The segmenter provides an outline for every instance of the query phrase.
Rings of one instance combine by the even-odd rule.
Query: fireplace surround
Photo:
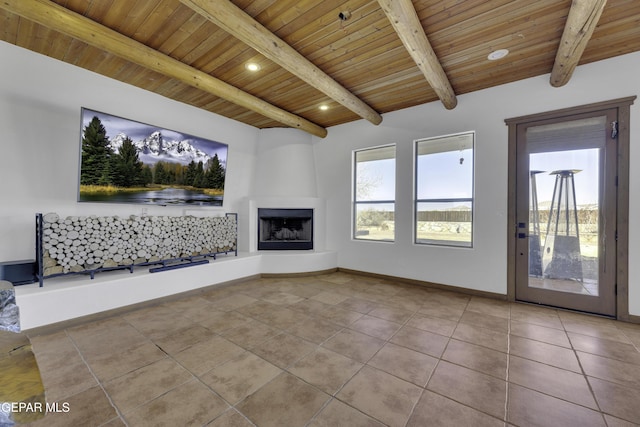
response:
[[[257,231],[258,235],[257,250],[313,250],[313,219],[314,209],[280,208],[258,208],[258,224]]]

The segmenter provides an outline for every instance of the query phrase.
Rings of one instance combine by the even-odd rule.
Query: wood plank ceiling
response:
[[[0,0],[0,39],[16,45],[159,94],[163,96],[261,128],[288,126],[299,128],[317,136],[324,136],[328,127],[364,118],[374,125],[382,120],[381,114],[429,102],[440,100],[444,108],[455,108],[458,95],[552,72],[550,84],[558,87],[568,82],[576,66],[640,50],[640,0],[629,0],[280,0]],[[509,56],[490,62],[486,56],[498,49],[509,49]],[[261,69],[254,73],[244,67],[250,62],[258,63]]]

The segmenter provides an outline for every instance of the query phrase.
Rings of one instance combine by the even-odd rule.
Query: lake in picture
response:
[[[205,206],[222,206],[227,163],[228,145],[223,143],[160,127],[88,109],[82,107],[80,149],[81,147],[78,201],[110,203]]]
[[[86,202],[134,203],[164,205],[176,205],[183,204],[199,206],[222,206],[223,195],[208,195],[200,191],[177,188],[167,188],[146,191],[134,192],[109,193],[93,194],[84,194],[80,193],[79,201]]]

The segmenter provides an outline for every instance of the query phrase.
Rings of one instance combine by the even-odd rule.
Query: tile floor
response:
[[[388,281],[339,272],[319,276],[253,279],[225,287],[212,288],[195,295],[31,338],[49,402],[67,403],[68,413],[50,413],[34,425],[51,426],[290,426],[328,427],[343,426],[628,426],[640,424],[640,326],[567,312],[399,284]]]

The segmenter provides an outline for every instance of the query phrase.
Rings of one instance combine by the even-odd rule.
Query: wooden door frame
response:
[[[630,108],[637,96],[633,96],[613,100],[507,119],[504,121],[508,127],[508,176],[507,237],[507,300],[516,301],[516,240],[517,236],[516,219],[516,174],[517,152],[517,125],[528,123],[611,109],[617,109],[618,123],[618,148],[617,167],[618,171],[617,220],[617,246],[616,250],[617,270],[616,319],[640,324],[640,316],[630,316],[629,311],[628,272],[628,250],[629,202],[629,184]]]

